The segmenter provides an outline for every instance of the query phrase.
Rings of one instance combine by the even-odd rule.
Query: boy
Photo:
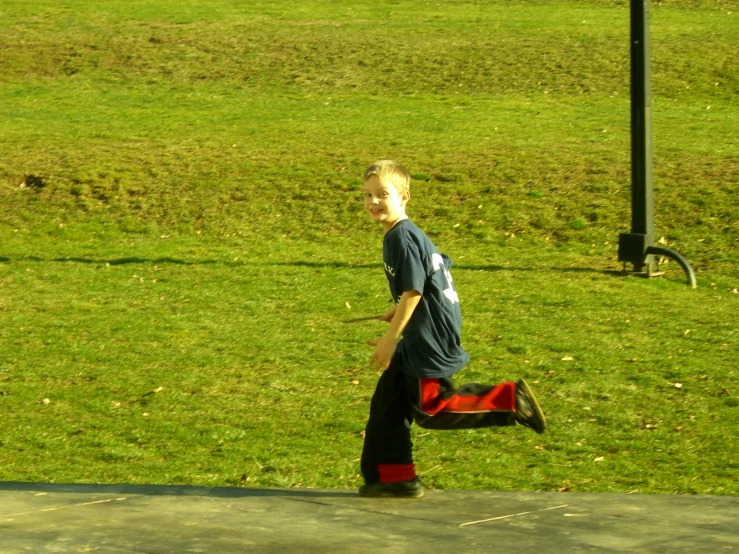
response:
[[[425,429],[461,429],[522,424],[542,434],[546,426],[545,418],[532,392],[523,379],[494,386],[470,384],[455,388],[451,376],[470,360],[460,342],[461,316],[458,297],[449,271],[452,263],[404,213],[409,197],[410,176],[403,166],[391,160],[381,160],[369,166],[364,174],[364,205],[371,219],[381,225],[384,231],[383,252],[384,267],[395,305],[380,318],[390,324],[384,336],[367,342],[376,349],[369,360],[375,368],[383,370],[372,398],[361,460],[361,468],[365,483],[358,491],[362,497],[421,497],[423,491],[413,465],[410,428],[412,420]]]

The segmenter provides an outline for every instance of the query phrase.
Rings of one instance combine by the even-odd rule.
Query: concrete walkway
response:
[[[180,553],[198,552],[213,553],[249,552],[260,553],[366,553],[480,553],[531,554],[597,552],[624,553],[739,553],[739,498],[608,494],[469,491],[427,491],[423,499],[360,499],[354,491],[340,490],[260,489],[117,485],[71,485],[0,482],[0,550],[2,554],[53,552]]]

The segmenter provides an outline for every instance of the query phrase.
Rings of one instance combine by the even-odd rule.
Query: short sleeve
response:
[[[412,290],[417,292],[423,294],[427,277],[426,272],[418,246],[406,233],[397,246],[394,252],[394,266],[396,270],[395,281],[397,289],[400,294]]]

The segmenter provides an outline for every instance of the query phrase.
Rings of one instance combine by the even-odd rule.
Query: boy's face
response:
[[[383,181],[375,175],[371,175],[364,183],[364,205],[372,220],[381,224],[386,232],[391,229],[396,222],[401,218],[405,216],[405,206],[410,197],[408,192],[400,194],[393,184],[389,182]]]

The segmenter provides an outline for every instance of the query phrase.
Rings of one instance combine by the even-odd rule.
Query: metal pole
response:
[[[632,152],[632,218],[631,233],[645,235],[645,246],[652,246],[654,237],[652,149],[650,35],[649,28],[649,0],[632,0],[631,5],[631,130]],[[651,259],[635,264],[634,271],[642,271],[642,263],[651,263]]]
[[[651,66],[650,23],[649,0],[631,0],[630,6],[631,74],[631,120],[632,210],[631,233],[622,233],[619,238],[618,260],[627,263],[633,263],[635,273],[643,273],[646,265],[646,275],[653,275],[654,256],[658,255],[670,258],[678,262],[687,275],[688,284],[693,288],[697,286],[694,270],[684,257],[671,249],[654,246],[653,184],[652,159],[651,86]]]
[[[649,0],[631,0],[630,9],[631,101],[631,158],[632,212],[631,233],[622,233],[619,242],[619,260],[632,263],[636,272],[642,272],[646,263],[648,270],[654,256],[647,254],[647,249],[654,243],[652,156],[650,39],[649,26]]]

